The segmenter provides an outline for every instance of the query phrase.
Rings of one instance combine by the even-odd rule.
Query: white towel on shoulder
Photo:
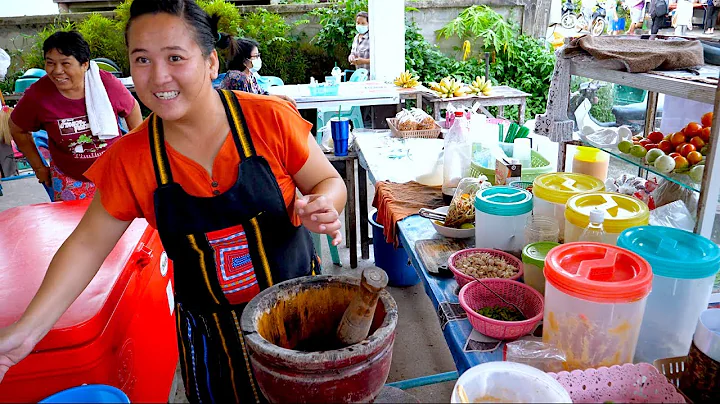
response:
[[[102,140],[107,140],[119,136],[118,122],[113,109],[104,85],[100,76],[99,68],[96,62],[90,61],[88,70],[85,75],[85,101],[88,118],[92,134]]]

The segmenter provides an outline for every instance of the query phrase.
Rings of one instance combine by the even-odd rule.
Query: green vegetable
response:
[[[525,320],[522,314],[513,308],[509,308],[500,306],[491,306],[478,309],[474,310],[479,314],[489,318],[501,321],[521,321]]]

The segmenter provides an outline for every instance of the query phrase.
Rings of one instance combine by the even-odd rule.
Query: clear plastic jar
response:
[[[559,222],[553,217],[548,216],[532,215],[527,220],[525,230],[525,245],[545,241],[558,243],[559,239]]]

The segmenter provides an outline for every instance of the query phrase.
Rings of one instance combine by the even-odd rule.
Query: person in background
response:
[[[631,24],[627,32],[628,35],[636,35],[636,30],[642,28],[645,14],[643,11],[645,6],[645,0],[626,0],[626,6],[629,8],[631,20]]]
[[[714,27],[718,16],[718,12],[720,12],[720,0],[707,0],[707,7],[705,15],[704,24],[704,33],[708,35],[714,34]]]
[[[267,91],[262,89],[257,82],[256,76],[262,67],[262,62],[261,55],[258,48],[259,44],[255,41],[250,39],[236,39],[229,35],[221,33],[217,46],[220,49],[228,49],[228,58],[226,64],[227,72],[220,85],[220,89],[234,90],[263,95],[270,95]],[[277,97],[288,101],[295,105],[295,101],[290,97],[283,95],[277,95]]]
[[[95,192],[95,185],[83,174],[120,136],[121,130],[118,124],[118,137],[103,140],[92,134],[85,101],[86,73],[89,67],[90,57],[89,45],[78,32],[57,32],[44,41],[43,47],[46,75],[30,86],[16,105],[10,117],[10,130],[17,147],[24,154],[40,182],[53,188],[55,201],[91,198]],[[119,117],[123,117],[131,130],[143,122],[139,104],[121,82],[111,74],[101,70],[100,77],[105,88],[117,122]],[[44,165],[36,147],[31,133],[42,129],[47,131],[51,159],[50,168]]]
[[[192,0],[134,0],[125,33],[133,81],[140,100],[153,112],[137,129],[119,139],[85,174],[97,184],[98,191],[79,225],[54,255],[41,286],[19,320],[0,330],[0,383],[8,369],[26,357],[94,278],[101,265],[135,218],[144,218],[157,231],[167,254],[174,264],[174,305],[183,382],[190,403],[247,403],[264,401],[248,361],[249,356],[238,321],[247,303],[262,290],[289,279],[314,275],[320,268],[309,231],[332,236],[334,246],[343,241],[339,216],[346,203],[346,186],[309,132],[312,125],[301,118],[296,109],[281,99],[243,92],[213,89],[212,81],[218,77],[219,59],[216,49],[218,16],[211,17]]]
[[[687,30],[692,30],[693,2],[689,0],[676,0],[677,6],[675,10],[675,14],[673,18],[675,29],[675,36],[681,36],[685,35]]]
[[[608,32],[612,35],[618,35],[619,31],[615,28],[617,28],[619,18],[617,12],[617,0],[607,0],[603,2],[603,6],[606,11],[606,19],[608,28]]]
[[[351,51],[348,57],[348,62],[358,68],[364,68],[370,71],[370,44],[369,21],[369,17],[368,13],[364,11],[359,11],[356,16],[356,29],[358,33],[353,40]]]
[[[660,29],[663,25],[668,11],[669,0],[651,0],[647,11],[649,16],[651,20],[651,35],[657,35]]]

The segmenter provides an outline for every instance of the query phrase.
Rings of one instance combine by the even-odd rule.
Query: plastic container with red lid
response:
[[[546,279],[543,341],[556,346],[566,353],[566,361],[563,368],[549,370],[555,371],[593,368],[632,363],[648,295],[652,285],[652,271],[648,262],[638,255],[619,247],[597,243],[578,242],[558,246],[549,252],[545,261],[544,274]]]

